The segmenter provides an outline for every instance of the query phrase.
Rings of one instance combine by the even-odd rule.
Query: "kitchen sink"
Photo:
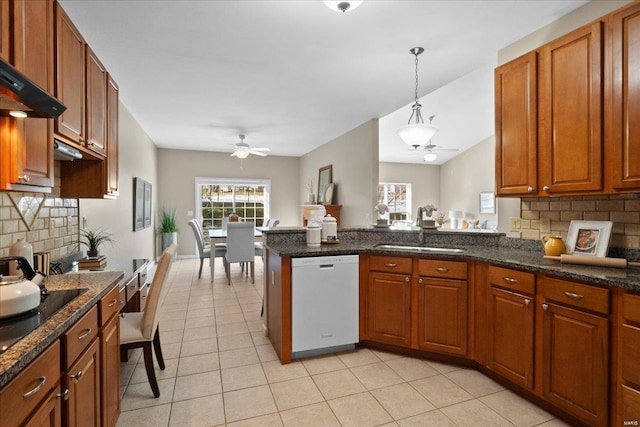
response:
[[[414,251],[434,253],[461,253],[465,251],[463,249],[455,248],[438,247],[422,246],[409,245],[388,244],[378,244],[373,247],[380,249],[399,250],[410,251]]]

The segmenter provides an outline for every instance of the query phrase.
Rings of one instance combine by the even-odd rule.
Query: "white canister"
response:
[[[33,269],[33,250],[32,245],[25,240],[20,238],[9,248],[9,256],[17,256],[25,258]],[[9,266],[9,274],[18,276],[23,274],[21,270],[19,270],[17,262],[11,262]]]
[[[327,216],[323,218],[322,227],[322,242],[333,242],[337,241],[337,223],[336,218],[332,217],[331,215],[327,215]]]
[[[321,233],[322,229],[320,225],[314,222],[308,224],[306,234],[306,242],[308,247],[321,247]]]

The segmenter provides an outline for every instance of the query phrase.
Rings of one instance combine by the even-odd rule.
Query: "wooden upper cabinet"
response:
[[[0,190],[8,190],[50,192],[54,184],[53,139],[52,121],[39,118],[16,119],[12,118],[1,118],[2,135],[0,139],[0,148],[3,154],[0,160]],[[10,9],[8,2],[0,1],[0,7],[3,15],[0,23],[3,27],[10,22],[12,26],[6,28],[12,32],[11,62],[15,68],[19,70],[40,87],[53,93],[54,74],[53,69],[53,0],[34,1],[22,0],[14,0]]]
[[[603,191],[603,119],[602,114],[603,94],[603,34],[603,22],[597,21],[592,24],[578,29],[542,47],[541,52],[539,99],[540,122],[538,163],[539,167],[539,194],[594,192]]]
[[[115,81],[108,75],[107,98],[107,134],[106,138],[107,146],[107,161],[106,173],[107,195],[112,196],[117,196],[119,187],[119,135],[118,131],[119,121],[119,89]]]
[[[532,52],[495,69],[496,175],[497,192],[500,195],[518,195],[535,193],[537,185],[537,52]]]
[[[640,189],[640,80],[637,73],[640,68],[640,4],[637,3],[611,16],[612,69],[610,103],[611,107],[610,116],[611,126],[608,127],[607,146],[611,151],[612,155],[606,164],[612,168],[612,189],[620,191]]]
[[[49,92],[53,93],[54,81],[53,58],[54,41],[53,26],[53,12],[54,4],[53,0],[38,1],[20,0],[13,0],[14,20],[14,66],[21,71],[35,83]],[[20,150],[15,173],[16,178],[21,177],[28,185],[42,187],[54,187],[53,136],[53,127],[52,120],[37,118],[16,119],[16,132],[17,144]]]
[[[105,68],[87,44],[86,49],[86,77],[87,81],[86,92],[87,120],[87,131],[86,146],[91,150],[101,155],[106,155],[107,150],[106,146],[107,130],[107,73]]]
[[[86,136],[85,125],[85,42],[82,36],[60,5],[56,2],[55,15],[56,31],[56,75],[55,96],[68,108],[55,121],[55,134],[66,142],[80,147],[84,145]]]
[[[8,62],[10,61],[10,24],[9,13],[10,15],[9,6],[9,0],[0,0],[0,58]]]

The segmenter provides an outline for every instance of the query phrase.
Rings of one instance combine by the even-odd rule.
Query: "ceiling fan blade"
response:
[[[253,148],[250,150],[257,151],[262,151],[267,152],[271,150],[268,148]]]
[[[267,153],[263,153],[265,152],[251,150],[250,152],[255,155],[262,156],[267,156]]]
[[[437,148],[432,151],[449,152],[455,152],[459,151],[459,149],[453,148]]]
[[[237,158],[237,153],[239,152],[235,151],[229,155],[232,156],[236,156]]]

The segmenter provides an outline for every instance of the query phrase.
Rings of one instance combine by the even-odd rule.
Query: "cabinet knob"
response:
[[[83,371],[78,371],[78,373],[74,375],[70,375],[70,378],[78,381],[82,378],[83,374]]]
[[[525,305],[528,306],[530,305],[531,301],[531,299],[527,298],[525,298],[524,301]]]
[[[409,276],[405,276],[405,282],[409,282],[410,281],[410,277]]]
[[[18,180],[20,181],[29,182],[30,180],[30,179],[29,175],[26,174],[18,176]]]
[[[418,282],[420,283],[418,284],[423,284],[423,280],[421,277]]]
[[[533,193],[535,192],[535,188],[530,186],[527,188],[527,192],[529,193]]]
[[[69,395],[70,393],[69,389],[66,389],[63,393],[59,394],[56,395],[57,398],[61,398],[66,401],[67,400],[69,399]]]
[[[543,186],[543,190],[546,192],[551,192],[551,188],[548,186]]]
[[[544,303],[542,305],[543,310],[548,310],[548,306],[549,308],[548,304]]]

